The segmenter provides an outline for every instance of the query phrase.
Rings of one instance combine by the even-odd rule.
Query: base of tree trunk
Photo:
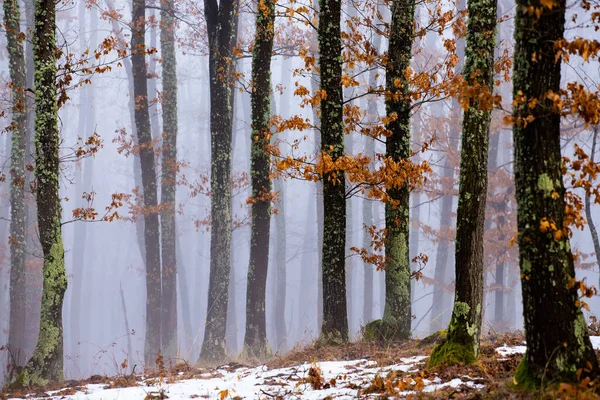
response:
[[[380,319],[369,322],[365,327],[363,339],[367,341],[378,342],[387,342],[405,340],[410,338],[410,332],[407,332],[404,328],[403,324],[399,324],[392,321],[388,321],[384,319]]]
[[[221,364],[227,360],[228,358],[225,346],[225,342],[223,339],[221,343],[217,343],[211,346],[207,346],[206,343],[203,346],[198,362],[202,366],[207,366],[205,367],[215,366]]]
[[[348,343],[348,339],[347,335],[345,336],[340,332],[322,332],[316,342],[314,347],[336,346]]]
[[[436,346],[433,350],[429,360],[428,367],[434,367],[442,365],[446,366],[455,365],[464,365],[471,364],[477,360],[474,349],[472,345],[460,343],[452,340],[447,339]]]
[[[244,360],[266,361],[268,359],[272,356],[272,351],[268,343],[258,343],[254,344],[244,344],[244,346],[240,358]]]
[[[541,386],[541,381],[530,371],[527,360],[527,354],[524,354],[523,358],[521,359],[515,372],[515,375],[511,384],[515,387],[529,391],[538,390]]]

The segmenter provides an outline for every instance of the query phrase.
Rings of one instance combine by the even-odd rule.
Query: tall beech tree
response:
[[[59,192],[59,146],[56,50],[56,2],[49,0],[37,0],[35,4],[34,48],[34,72],[36,113],[35,122],[35,170],[38,226],[40,241],[43,253],[43,284],[39,336],[33,355],[17,379],[17,383],[24,386],[43,385],[51,381],[63,381],[63,342],[62,309],[67,283],[61,227],[61,200]]]
[[[345,171],[333,169],[325,172],[322,177],[323,187],[323,208],[324,212],[322,258],[323,318],[320,334],[320,339],[325,342],[346,342],[348,338],[348,328],[345,267],[346,217]],[[342,70],[341,23],[341,0],[319,0],[320,10],[318,30],[320,83],[320,90],[324,94],[321,100],[321,157],[329,159],[334,162],[344,154],[344,124],[342,87],[341,82]]]
[[[515,382],[519,385],[530,388],[538,385],[543,381],[575,381],[581,377],[596,377],[599,372],[598,362],[590,342],[584,316],[579,305],[573,258],[568,235],[564,225],[565,213],[564,185],[562,180],[560,136],[560,114],[556,111],[552,100],[548,98],[548,91],[559,93],[561,77],[561,62],[554,44],[564,36],[566,0],[554,0],[549,4],[539,0],[518,0],[515,21],[515,47],[513,79],[513,91],[515,102],[513,109],[513,120],[519,256],[527,350],[516,371]],[[531,6],[537,12],[530,12]]]
[[[84,223],[76,223],[74,227],[72,247],[72,269],[70,311],[70,341],[71,346],[66,349],[72,357],[81,356],[81,330],[86,325],[83,321],[85,317],[84,286],[86,282],[86,277],[90,276],[89,268],[86,268],[86,249],[89,249],[88,234],[88,226]],[[95,94],[95,85],[89,84],[79,88],[78,134],[82,137],[89,137],[94,131],[96,122],[95,105],[96,101]],[[96,9],[87,9],[85,2],[80,2],[79,7],[79,44],[82,52],[88,47],[94,50],[98,43],[98,13]],[[87,157],[81,163],[83,174],[79,167],[76,172],[75,183],[75,204],[77,208],[85,208],[87,204],[86,199],[82,197],[84,192],[91,193],[93,188],[94,165],[95,161],[94,157]],[[89,41],[85,31],[90,31]],[[85,18],[89,14],[89,25]]]
[[[252,81],[251,104],[252,109],[251,152],[251,183],[252,187],[251,206],[251,229],[250,258],[248,272],[247,306],[246,327],[244,346],[249,355],[256,357],[263,357],[267,355],[268,349],[266,333],[266,288],[269,259],[270,212],[271,199],[270,154],[267,148],[270,142],[271,132],[270,126],[271,112],[271,62],[273,47],[275,15],[275,0],[261,0],[257,3],[256,18],[256,31],[252,62]]]
[[[208,35],[209,53],[211,155],[211,219],[210,272],[206,328],[200,358],[204,362],[218,362],[224,359],[226,355],[225,340],[228,299],[227,298],[231,265],[230,253],[232,230],[231,221],[232,217],[230,180],[231,172],[231,150],[233,103],[233,95],[230,77],[233,71],[233,48],[236,30],[234,28],[238,5],[237,0],[204,0],[204,10]]]
[[[23,367],[27,361],[25,357],[26,323],[25,315],[26,293],[25,261],[26,257],[26,219],[25,196],[26,169],[27,123],[27,102],[25,94],[26,84],[26,72],[23,42],[20,38],[20,9],[19,2],[11,0],[4,0],[4,22],[6,29],[7,46],[9,59],[9,70],[12,87],[12,122],[9,128],[11,134],[10,199],[11,210],[10,235],[11,240],[10,251],[11,257],[10,268],[10,322],[8,344],[11,366],[18,368]]]
[[[145,0],[133,0],[132,4],[131,41],[131,63],[135,104],[134,115],[140,159],[144,210],[143,214],[144,222],[144,241],[146,276],[146,329],[144,355],[145,365],[150,367],[154,364],[161,347],[161,269],[160,242],[156,172],[154,152],[148,105],[147,68],[146,57],[147,50],[145,44],[146,20],[145,15],[146,5]]]
[[[162,0],[160,41],[162,57],[162,75],[163,91],[162,104],[163,132],[161,190],[161,213],[160,218],[161,238],[162,276],[161,303],[162,312],[161,321],[161,340],[163,355],[168,359],[175,358],[178,349],[177,328],[177,238],[175,208],[178,164],[177,157],[178,111],[176,45],[175,33],[174,0]]]
[[[385,125],[389,133],[386,139],[386,157],[397,163],[411,156],[410,137],[410,121],[411,105],[409,91],[410,87],[406,72],[410,65],[414,31],[415,0],[394,0],[391,4],[391,22],[388,53],[388,62],[386,66],[386,112],[389,122]],[[411,274],[409,254],[409,209],[410,191],[407,182],[401,187],[392,187],[387,189],[389,200],[385,209],[385,222],[387,234],[385,246],[386,266],[385,284],[386,295],[383,320],[387,337],[407,338],[410,334],[411,322],[411,291],[410,280]]]
[[[445,340],[435,348],[430,359],[430,366],[442,363],[471,363],[478,357],[483,308],[483,261],[484,229],[487,189],[487,176],[489,137],[492,107],[491,94],[493,90],[494,56],[497,14],[497,0],[469,0],[468,5],[468,20],[465,55],[464,82],[477,94],[462,100],[465,109],[462,127],[462,142],[460,166],[459,193],[455,247],[455,297],[452,315]]]

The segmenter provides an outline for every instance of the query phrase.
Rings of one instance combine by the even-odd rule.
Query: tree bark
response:
[[[153,366],[157,357],[161,350],[161,267],[159,221],[157,209],[157,189],[155,161],[148,106],[147,69],[145,57],[146,51],[145,40],[146,24],[145,13],[146,7],[145,0],[133,0],[132,4],[131,43],[131,60],[135,106],[134,113],[141,169],[144,207],[144,234],[146,277],[146,329],[144,355],[144,360],[147,367]]]
[[[565,214],[564,186],[562,181],[560,139],[560,115],[553,111],[553,102],[546,97],[549,91],[560,92],[561,63],[554,46],[556,41],[563,38],[564,32],[566,0],[554,1],[551,11],[538,0],[518,0],[515,22],[515,52],[513,78],[514,99],[525,98],[513,107],[514,125],[515,176],[519,254],[527,351],[516,372],[515,382],[525,387],[537,386],[541,381],[576,381],[585,377],[595,378],[598,374],[598,362],[590,342],[584,316],[579,306],[573,258],[568,236],[563,230]],[[529,6],[541,11],[539,17],[527,10]],[[535,119],[524,125],[523,119],[531,116]],[[531,98],[538,101],[534,108],[529,105]]]
[[[27,225],[25,199],[27,130],[27,103],[25,94],[26,86],[26,73],[23,43],[19,36],[21,32],[20,25],[20,7],[18,1],[10,0],[4,0],[4,21],[6,32],[10,79],[12,84],[12,121],[9,129],[11,133],[10,200],[11,211],[10,234],[9,242],[11,259],[10,266],[10,322],[8,343],[10,370],[21,368],[26,364],[25,348],[26,330],[26,292],[25,264],[26,256],[26,229]]]
[[[162,102],[163,132],[161,190],[161,241],[162,273],[162,315],[161,319],[162,327],[161,331],[163,355],[167,359],[173,359],[179,351],[177,329],[178,324],[177,289],[177,236],[175,208],[176,204],[177,173],[178,169],[177,158],[178,111],[176,45],[174,11],[174,0],[162,0],[160,43],[162,55],[162,66],[163,98]]]
[[[43,252],[43,288],[41,305],[40,328],[37,346],[24,371],[17,379],[22,386],[44,385],[51,381],[58,382],[63,381],[63,342],[62,309],[67,283],[61,227],[61,201],[59,191],[59,150],[58,105],[56,81],[56,45],[55,32],[56,15],[55,2],[48,0],[37,0],[35,12],[34,51],[36,113],[35,164],[36,192],[38,208],[38,222],[40,241]]]
[[[252,109],[251,180],[252,187],[250,260],[248,271],[247,307],[245,342],[245,348],[249,355],[260,358],[266,356],[268,351],[266,332],[266,286],[269,258],[270,213],[271,199],[270,157],[267,147],[270,142],[271,132],[270,128],[271,108],[271,62],[274,34],[275,12],[275,3],[271,0],[259,1],[256,16],[256,33],[252,61],[252,82],[251,105]]]
[[[230,258],[231,236],[231,190],[230,186],[231,164],[232,116],[233,95],[230,80],[232,69],[232,53],[235,36],[234,23],[237,12],[237,0],[222,0],[217,4],[216,0],[204,0],[209,47],[210,104],[211,112],[210,122],[211,136],[211,246],[208,309],[205,333],[200,360],[207,363],[221,362],[226,356],[225,340],[228,299],[227,297],[231,265]]]
[[[471,363],[478,358],[483,308],[483,269],[484,229],[487,186],[489,135],[492,108],[489,100],[480,100],[478,96],[469,99],[464,115],[463,122],[456,238],[455,243],[455,297],[452,316],[448,328],[446,340],[435,348],[430,359],[430,365],[462,363]],[[471,1],[467,2],[469,15],[466,41],[464,79],[468,86],[480,88],[480,93],[493,93],[494,57],[497,2],[493,0]]]
[[[386,89],[390,94],[386,99],[386,112],[391,121],[386,125],[389,135],[386,140],[386,157],[395,163],[408,159],[411,153],[410,142],[410,116],[411,104],[409,96],[409,82],[405,75],[405,71],[410,65],[412,47],[414,36],[414,24],[415,4],[414,0],[394,0],[391,6],[391,31],[388,52],[389,59],[386,68]],[[411,325],[410,278],[411,273],[409,255],[409,211],[410,191],[407,182],[403,186],[387,188],[387,193],[391,202],[386,204],[385,217],[387,234],[385,247],[386,265],[386,297],[383,320],[392,330],[385,335],[400,338],[409,338]]]
[[[323,303],[323,322],[320,334],[321,341],[333,343],[348,342],[348,330],[345,265],[346,218],[345,173],[340,170],[333,170],[325,173],[322,178],[323,186],[323,207],[324,213],[322,259]],[[341,82],[342,68],[342,54],[340,21],[341,17],[341,0],[320,0],[320,11],[318,31],[320,77],[320,88],[325,95],[321,102],[321,156],[330,157],[333,162],[344,155],[343,99]]]

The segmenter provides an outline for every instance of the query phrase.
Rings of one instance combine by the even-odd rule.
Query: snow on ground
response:
[[[392,390],[400,397],[420,392],[432,392],[451,387],[458,389],[462,388],[479,389],[484,386],[469,376],[455,377],[449,381],[443,381],[438,377],[431,379],[420,378],[416,373],[425,365],[426,355],[407,358],[402,358],[395,364],[387,366],[380,366],[374,361],[364,360],[306,363],[294,367],[273,369],[263,366],[252,368],[240,368],[233,370],[225,367],[208,371],[192,379],[146,379],[141,377],[133,387],[113,388],[106,384],[90,384],[76,389],[70,388],[59,391],[49,392],[45,399],[94,400],[138,400],[167,398],[173,400],[198,398],[223,400],[230,399],[301,399],[312,400],[328,398],[338,399],[372,398],[380,397],[378,393],[368,394],[368,388],[377,385],[382,386],[386,384],[386,377],[393,375],[394,386]],[[496,351],[500,357],[526,353],[526,347],[524,341],[521,345],[497,347]],[[592,336],[591,341],[594,349],[600,349],[600,336]]]
[[[156,379],[140,380],[135,387],[107,389],[105,384],[88,384],[77,393],[68,395],[63,391],[48,392],[51,399],[96,400],[128,400],[159,399],[161,393],[172,399],[187,399],[200,398],[224,400],[237,398],[248,399],[280,398],[289,399],[322,399],[326,398],[345,399],[356,399],[359,391],[368,388],[374,381],[376,376],[383,378],[382,383],[389,373],[415,372],[424,365],[425,355],[401,359],[397,364],[381,367],[374,361],[363,360],[308,363],[291,368],[269,369],[264,366],[253,368],[240,368],[231,372],[223,369],[219,369],[203,374],[200,378],[176,381],[171,383],[157,381]],[[459,388],[463,385],[472,388],[479,388],[484,386],[474,383],[469,377],[457,377],[445,383],[439,378],[429,379],[412,378],[407,375],[396,388],[399,396],[412,394],[418,391],[431,392],[449,387]],[[372,397],[380,397],[376,393]],[[317,382],[316,387],[311,382]]]
[[[500,356],[505,357],[515,354],[524,354],[526,351],[526,343],[523,341],[522,345],[508,346],[506,345],[496,348],[496,351]],[[590,338],[593,348],[596,350],[600,349],[600,336],[590,336]]]

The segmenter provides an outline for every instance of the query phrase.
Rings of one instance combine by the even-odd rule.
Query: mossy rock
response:
[[[364,329],[364,335],[363,337],[365,341],[380,342],[387,342],[391,341],[404,340],[409,338],[409,335],[403,332],[397,324],[380,319],[369,322]]]
[[[436,367],[442,365],[450,366],[451,365],[466,365],[471,364],[476,361],[475,351],[472,346],[467,345],[448,340],[446,339],[434,348],[429,359],[428,367]]]
[[[511,383],[511,386],[528,391],[535,391],[541,387],[541,381],[533,374],[529,368],[526,355],[525,354],[519,363],[515,372],[515,375]]]
[[[430,345],[442,343],[446,338],[447,332],[446,330],[440,330],[436,332],[435,332],[421,340],[418,344],[418,347],[425,347]]]

